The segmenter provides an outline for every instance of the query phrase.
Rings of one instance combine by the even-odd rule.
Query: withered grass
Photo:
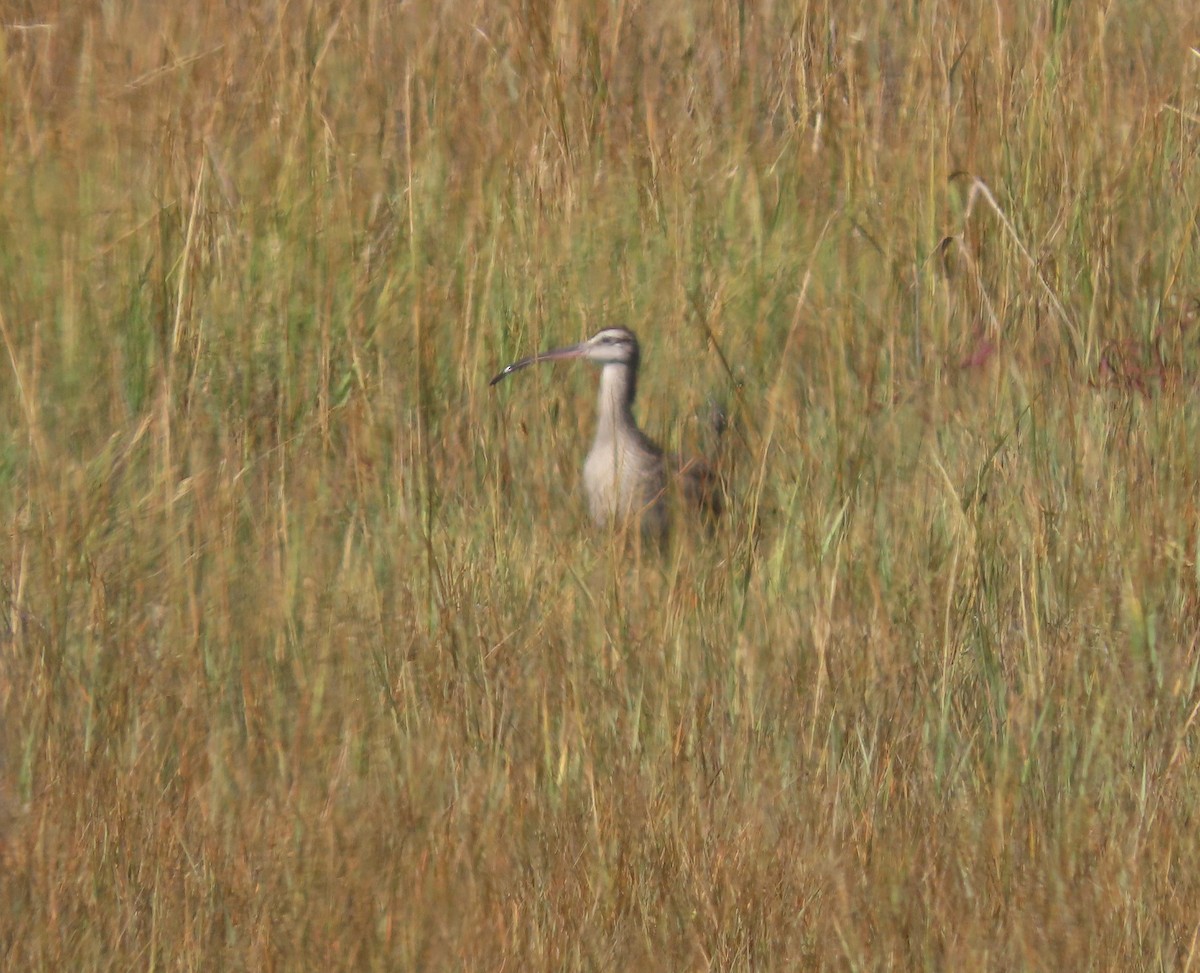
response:
[[[1191,0],[1125,4],[492,2],[118,3],[0,4],[0,517],[0,966],[15,970],[1189,970],[1200,964],[1199,333],[1200,15]],[[645,350],[638,416],[670,448],[697,449],[710,396],[729,403],[730,515],[714,537],[684,532],[666,553],[628,551],[589,528],[577,482],[591,427],[595,376],[585,367],[537,370],[492,391],[486,381],[504,362],[612,323],[635,329]]]

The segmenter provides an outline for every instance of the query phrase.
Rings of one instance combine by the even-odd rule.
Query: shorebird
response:
[[[720,515],[722,504],[717,477],[701,459],[684,462],[669,456],[639,429],[632,411],[637,386],[640,352],[636,336],[626,328],[614,327],[603,330],[581,343],[536,354],[511,363],[490,381],[493,386],[514,372],[539,362],[584,358],[601,366],[596,435],[583,467],[583,484],[593,522],[602,527],[637,523],[644,536],[661,539],[667,535],[670,520],[668,495],[678,490],[687,505],[700,510],[711,520]]]

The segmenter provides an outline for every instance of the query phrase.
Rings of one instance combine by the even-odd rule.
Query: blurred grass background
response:
[[[1200,16],[1193,3],[723,2],[693,5],[569,1],[113,3],[0,3],[0,517],[0,954],[7,969],[996,969],[1196,969],[1200,950],[1198,494]],[[577,479],[591,431],[594,372],[549,366],[490,391],[486,380],[508,360],[611,324],[637,330],[645,353],[638,415],[668,445],[694,445],[709,396],[731,402],[734,508],[715,539],[682,538],[663,556],[626,557],[587,525]]]

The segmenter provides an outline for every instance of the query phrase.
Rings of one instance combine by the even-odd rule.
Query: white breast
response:
[[[622,443],[619,436],[616,440],[596,441],[585,462],[583,479],[592,518],[599,525],[638,520],[644,533],[657,535],[663,533],[667,526],[667,510],[664,496],[666,481],[661,454],[643,449],[638,443]]]

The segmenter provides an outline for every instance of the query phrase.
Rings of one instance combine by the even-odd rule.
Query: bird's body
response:
[[[609,364],[601,370],[596,434],[583,468],[583,483],[593,521],[602,526],[640,516],[642,528],[647,534],[661,534],[667,529],[668,512],[666,502],[667,474],[664,452],[641,431],[632,415],[633,389],[629,387],[637,375],[625,364]]]
[[[720,496],[714,475],[702,461],[694,460],[683,465],[668,456],[640,430],[632,413],[641,354],[635,335],[624,328],[607,328],[583,343],[532,356],[509,365],[491,381],[493,385],[509,374],[536,362],[569,358],[585,358],[601,365],[596,434],[584,465],[583,484],[592,520],[602,528],[637,523],[645,536],[661,538],[668,533],[670,517],[669,496],[678,488],[684,499],[713,517],[720,512]]]

